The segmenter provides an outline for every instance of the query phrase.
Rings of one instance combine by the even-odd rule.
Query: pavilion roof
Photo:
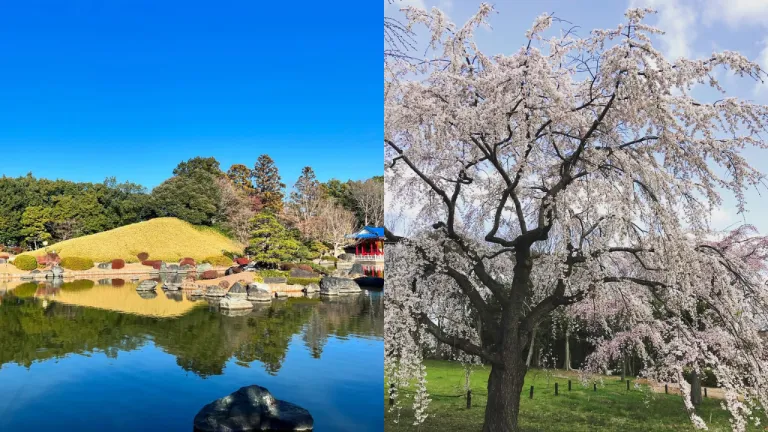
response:
[[[365,227],[355,233],[347,235],[346,238],[363,239],[384,239],[384,228],[382,227],[365,226]]]

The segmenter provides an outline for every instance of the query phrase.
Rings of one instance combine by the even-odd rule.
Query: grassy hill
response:
[[[243,245],[208,227],[196,226],[175,218],[157,218],[151,220],[121,227],[112,230],[60,242],[38,250],[25,253],[33,256],[42,255],[48,251],[54,250],[62,257],[72,256],[88,258],[98,262],[121,258],[129,262],[138,262],[136,255],[141,252],[147,252],[152,260],[176,261],[185,257],[190,257],[199,261],[209,256],[221,255],[223,250],[235,252],[243,252]]]

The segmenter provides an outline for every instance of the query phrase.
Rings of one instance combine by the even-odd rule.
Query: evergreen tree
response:
[[[252,227],[249,251],[253,260],[261,264],[276,267],[278,263],[295,259],[298,251],[303,246],[288,229],[281,224],[275,215],[271,212],[261,212],[256,214],[252,220]]]
[[[311,167],[307,166],[302,169],[302,173],[294,186],[294,191],[290,193],[291,208],[292,212],[297,218],[300,224],[306,222],[312,217],[316,215],[322,198],[322,190],[313,170]]]
[[[202,170],[216,177],[223,175],[218,161],[213,157],[195,157],[186,161],[179,163],[173,171],[174,176],[188,175],[197,170]]]
[[[227,172],[227,176],[234,186],[248,195],[251,196],[255,194],[255,189],[252,183],[252,179],[254,174],[253,171],[243,164],[233,164]]]
[[[284,196],[283,189],[286,186],[281,181],[278,169],[271,157],[266,154],[262,154],[258,159],[256,163],[252,174],[254,187],[261,203],[264,207],[276,214],[280,214],[283,209],[283,200]]]

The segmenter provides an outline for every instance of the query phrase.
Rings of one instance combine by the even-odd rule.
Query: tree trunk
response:
[[[505,366],[493,365],[491,371],[488,382],[488,393],[483,432],[517,432],[520,400],[526,371],[522,358],[516,359],[505,359]]]
[[[691,401],[694,406],[700,405],[702,401],[702,394],[701,381],[698,373],[694,370],[691,375]]]
[[[571,362],[570,353],[569,340],[570,332],[568,328],[566,328],[565,337],[565,362],[564,369],[567,370],[571,370]]]
[[[531,337],[531,341],[529,345],[529,348],[526,361],[526,368],[530,368],[531,362],[533,355],[536,336],[537,326],[533,328]]]
[[[622,365],[621,380],[622,382],[626,380],[627,364],[626,359],[626,355],[622,355],[622,359],[621,364]]]

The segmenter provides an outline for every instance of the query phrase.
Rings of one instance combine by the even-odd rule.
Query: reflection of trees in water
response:
[[[139,349],[150,337],[158,348],[176,357],[179,366],[200,376],[222,375],[224,364],[233,357],[241,364],[259,360],[270,374],[280,370],[293,335],[303,332],[304,341],[317,359],[330,334],[343,337],[352,334],[381,337],[383,333],[383,308],[380,295],[363,295],[324,300],[291,299],[266,305],[259,305],[247,316],[227,317],[207,308],[195,308],[182,316],[170,319],[125,314],[108,310],[66,305],[53,301],[44,309],[38,300],[5,295],[0,308],[0,365],[11,362],[29,367],[33,362],[62,357],[68,354],[100,351],[113,358],[122,350]]]

